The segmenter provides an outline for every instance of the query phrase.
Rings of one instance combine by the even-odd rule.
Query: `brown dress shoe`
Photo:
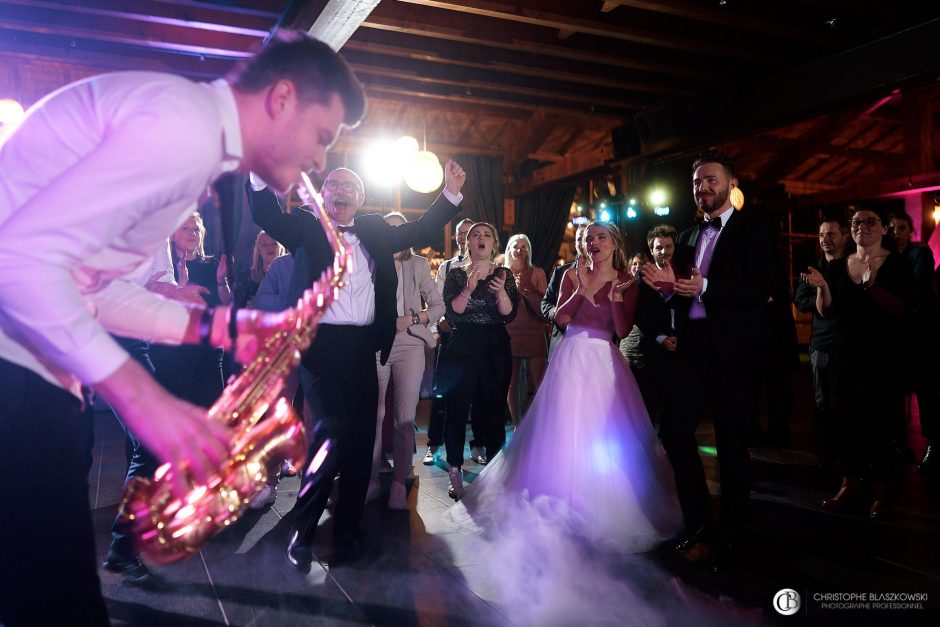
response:
[[[833,511],[845,511],[854,507],[860,507],[864,500],[861,488],[861,484],[860,480],[847,478],[844,477],[837,493],[833,496],[822,501],[822,506],[826,509]]]
[[[691,563],[698,564],[704,563],[711,559],[714,549],[713,544],[701,541],[695,543],[686,551],[682,555],[683,559]]]

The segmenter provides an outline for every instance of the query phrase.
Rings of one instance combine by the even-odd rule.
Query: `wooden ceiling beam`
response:
[[[375,8],[381,0],[329,0],[316,19],[307,30],[310,35],[325,42],[334,50],[340,50],[348,40]]]
[[[584,135],[585,131],[583,128],[575,128],[559,149],[559,156],[564,157],[573,147],[578,140]]]
[[[196,30],[265,37],[278,17],[277,12],[254,10],[214,4],[187,2],[183,11],[177,8],[178,4],[167,0],[98,0],[92,4],[77,3],[72,0],[3,0],[2,5],[18,6],[17,13],[24,18],[32,11],[51,10],[62,16],[70,15],[69,19],[82,15],[92,16],[98,19],[112,19],[178,26]],[[184,19],[179,16],[185,14]]]
[[[503,164],[505,172],[511,176],[517,173],[530,152],[537,150],[556,126],[555,121],[542,110],[538,110],[532,114],[523,130],[518,136],[510,138],[507,142]]]
[[[711,41],[703,41],[635,28],[622,24],[615,24],[603,20],[585,19],[575,14],[554,13],[540,8],[530,8],[517,3],[496,2],[488,0],[398,0],[398,2],[412,4],[535,26],[560,31],[572,31],[592,36],[629,42],[720,58],[737,59],[746,56],[753,59],[754,51]],[[758,54],[759,61],[769,61]]]
[[[573,92],[561,90],[553,91],[474,80],[442,79],[406,70],[392,70],[388,68],[355,63],[349,63],[358,76],[370,75],[404,80],[419,84],[440,85],[458,88],[470,93],[482,90],[501,92],[518,96],[546,100],[577,102],[579,108],[586,110],[592,107],[616,109],[635,110],[642,108],[645,103],[603,98],[591,92]]]
[[[929,192],[934,192],[940,190],[940,172],[935,171],[918,175],[888,179],[880,179],[874,178],[863,184],[854,184],[835,190],[794,197],[797,208],[816,208],[822,206],[880,198],[899,198]]]
[[[496,146],[486,148],[476,147],[461,144],[457,145],[438,142],[428,140],[427,149],[436,154],[443,161],[458,154],[474,154],[490,156],[500,156],[505,153]],[[330,152],[339,154],[343,153],[354,154],[360,154],[369,151],[372,147],[374,139],[366,134],[358,133],[344,133]]]
[[[738,11],[733,7],[717,8],[712,6],[704,7],[700,4],[694,4],[673,0],[608,0],[602,8],[601,12],[609,12],[618,7],[635,9],[711,24],[764,34],[791,38],[804,42],[809,41],[815,44],[832,47],[834,38],[839,39],[839,33],[813,33],[803,26],[791,25],[779,21],[752,17]]]
[[[426,13],[420,12],[400,12],[398,5],[394,6],[395,11],[383,10],[384,4],[361,24],[366,28],[423,37],[496,48],[522,53],[551,56],[594,64],[604,64],[609,66],[676,76],[692,77],[701,80],[726,78],[716,70],[681,64],[659,63],[635,56],[622,56],[584,47],[566,47],[544,41],[520,38],[518,28],[500,28],[487,20],[487,24],[474,28],[467,27],[459,28],[444,23],[432,24],[428,22]]]
[[[623,123],[623,118],[603,113],[579,114],[571,110],[560,107],[539,105],[475,96],[444,94],[390,86],[373,82],[362,76],[368,95],[390,96],[396,99],[403,98],[420,101],[445,102],[449,105],[469,105],[471,111],[477,111],[473,107],[485,106],[491,111],[503,110],[500,115],[508,115],[508,111],[517,111],[515,117],[528,118],[535,109],[542,109],[555,115],[560,119],[569,120],[573,124],[580,124],[593,128],[611,128]]]
[[[567,82],[608,89],[667,95],[692,95],[696,93],[694,89],[675,86],[635,81],[626,81],[619,77],[612,71],[610,76],[602,76],[590,74],[585,71],[576,72],[559,69],[557,63],[552,67],[539,66],[535,62],[531,65],[521,65],[496,59],[481,62],[479,59],[493,56],[491,51],[477,48],[472,51],[466,45],[467,50],[456,49],[460,44],[449,43],[439,51],[423,51],[414,47],[390,45],[361,39],[361,32],[345,44],[345,50],[360,51],[381,56],[402,58],[454,66],[471,68]],[[457,52],[452,57],[446,51]]]
[[[591,152],[573,154],[551,165],[536,170],[526,177],[515,182],[506,187],[505,194],[508,198],[519,196],[551,183],[585,175],[591,172],[604,168],[607,160],[612,156],[605,151],[595,151]]]
[[[243,40],[240,45],[227,39],[224,43],[218,42],[214,45],[208,45],[161,40],[146,34],[134,34],[95,29],[89,27],[54,25],[50,26],[7,19],[0,14],[0,29],[31,34],[55,37],[67,37],[78,45],[91,46],[98,44],[115,44],[143,50],[156,50],[168,53],[234,60],[250,56],[249,50],[254,42]],[[204,36],[200,35],[197,39],[192,37],[190,41],[202,41]]]

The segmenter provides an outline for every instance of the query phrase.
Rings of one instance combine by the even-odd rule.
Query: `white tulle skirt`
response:
[[[625,360],[607,335],[598,330],[572,326],[552,354],[550,364],[536,396],[508,447],[493,459],[467,489],[467,494],[450,512],[455,523],[477,527],[489,535],[550,528],[552,538],[559,534],[586,540],[600,549],[634,553],[645,551],[680,532],[682,518],[675,487],[672,468],[652,426],[634,378]]]

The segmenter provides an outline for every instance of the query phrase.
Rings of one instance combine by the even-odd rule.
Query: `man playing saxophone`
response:
[[[107,332],[169,343],[204,343],[232,348],[227,332],[229,308],[208,309],[163,299],[127,281],[148,268],[153,254],[209,193],[211,183],[222,174],[236,170],[258,172],[273,188],[284,192],[303,171],[321,170],[341,128],[355,126],[365,111],[365,94],[349,68],[329,47],[300,33],[277,34],[260,53],[238,64],[226,78],[207,85],[155,72],[124,72],[101,75],[65,87],[38,103],[0,146],[0,374],[0,482],[3,500],[17,505],[4,512],[0,548],[0,622],[8,627],[24,624],[109,624],[99,585],[80,436],[80,384],[92,385],[123,417],[128,426],[157,458],[186,469],[196,482],[209,478],[228,453],[228,429],[206,420],[206,411],[170,396],[110,338]],[[279,320],[239,311],[238,330],[264,336]],[[51,567],[65,586],[40,586]],[[20,479],[25,467],[33,468],[29,483]],[[181,473],[177,487],[181,494],[189,487]],[[32,512],[47,510],[51,515],[35,517]]]

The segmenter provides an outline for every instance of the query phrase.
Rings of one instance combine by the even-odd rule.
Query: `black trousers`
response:
[[[82,434],[84,429],[81,402],[68,392],[50,384],[33,372],[0,359],[0,502],[6,504],[0,517],[0,622],[7,627],[23,625],[109,625],[98,576],[94,539],[88,496],[86,456]]]
[[[190,345],[173,346],[157,344],[151,344],[149,354],[156,371],[156,379],[174,396],[200,406],[208,408],[219,398],[224,387],[222,369],[223,351],[219,348]]]
[[[814,434],[818,464],[827,470],[832,468],[837,458],[834,418],[832,412],[832,398],[830,360],[830,351],[810,350],[810,357],[814,388]]]
[[[875,481],[885,482],[891,479],[896,459],[895,446],[895,436],[899,430],[898,424],[903,424],[903,396],[901,390],[887,386],[883,388],[866,390],[864,395],[857,390],[835,390],[832,399],[832,406],[836,424],[838,447],[844,477],[858,479],[869,478]]]
[[[471,408],[478,419],[481,441],[471,445],[485,447],[487,459],[492,459],[502,448],[505,443],[505,409],[512,368],[512,360],[509,336],[503,325],[480,325],[464,324],[457,328],[445,350],[442,360],[445,376],[452,386],[446,396],[447,416],[444,435],[448,465],[461,468],[466,437],[466,421]]]
[[[114,411],[115,416],[125,432],[129,454],[128,466],[124,484],[126,486],[135,477],[149,478],[153,475],[159,465],[157,460],[126,426],[120,416]],[[130,537],[118,516],[113,523],[111,532],[112,540],[108,550],[108,559],[117,558],[130,559],[137,555]],[[149,355],[149,342],[128,338],[115,338],[121,346],[127,350],[131,357],[153,375],[156,371]]]
[[[309,435],[309,463],[325,444],[329,452],[316,473],[304,472],[300,491],[294,509],[295,516],[291,536],[296,535],[304,544],[312,542],[317,526],[331,492],[333,481],[338,472],[342,477],[334,517],[334,538],[358,532],[371,470],[378,396],[378,383],[375,362],[376,347],[372,327],[320,324],[313,344],[304,357],[301,370],[301,384],[312,411],[314,420],[313,433]]]
[[[441,340],[437,350],[437,360],[435,366],[432,405],[429,419],[428,436],[428,446],[440,446],[444,444],[444,427],[446,423],[447,407],[446,398],[448,393],[453,387],[453,383],[447,379],[446,368],[441,367],[441,359],[452,334],[448,332],[440,332]],[[472,438],[470,443],[471,447],[485,447],[485,442],[483,437],[485,421],[481,418],[480,413],[471,406],[470,411],[470,418]]]
[[[710,524],[712,517],[710,500],[695,433],[707,399],[713,407],[721,490],[721,530],[731,536],[750,518],[750,458],[747,446],[748,428],[756,410],[757,388],[756,373],[759,369],[758,355],[741,356],[732,367],[722,364],[706,320],[690,322],[690,331],[681,337],[672,379],[675,392],[667,397],[660,426],[660,438],[674,468],[678,494],[687,527],[692,528]]]

